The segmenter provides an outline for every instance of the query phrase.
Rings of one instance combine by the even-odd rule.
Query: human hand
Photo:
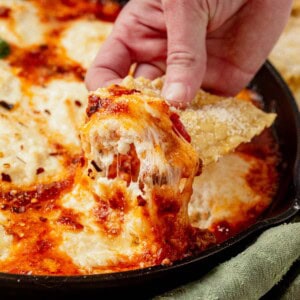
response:
[[[192,99],[200,86],[205,89],[222,95],[233,95],[240,91],[251,79],[264,62],[280,35],[289,16],[292,0],[222,0],[131,0],[123,9],[117,19],[112,33],[100,49],[94,62],[87,72],[86,81],[88,89],[93,90],[111,83],[116,83],[127,75],[132,64],[137,63],[134,75],[153,79],[166,73],[163,95],[170,103],[176,106],[186,106]]]

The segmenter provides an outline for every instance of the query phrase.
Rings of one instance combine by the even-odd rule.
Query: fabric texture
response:
[[[300,299],[300,276],[299,274],[290,285],[287,290],[284,294],[281,299],[284,300],[296,300]],[[298,272],[300,275],[300,268],[298,268]]]
[[[216,267],[200,279],[177,288],[173,290],[158,296],[154,299],[182,299],[229,300],[255,300],[260,299],[270,291],[284,276],[300,257],[300,222],[283,224],[267,230],[259,236],[255,243],[254,243],[243,252]],[[287,300],[296,300],[300,299],[300,276],[298,272],[298,275],[290,284],[284,293],[281,298]]]

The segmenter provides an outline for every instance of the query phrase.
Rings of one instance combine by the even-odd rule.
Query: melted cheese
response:
[[[117,265],[123,263],[129,263],[139,266],[140,261],[139,257],[144,255],[151,250],[153,258],[159,249],[149,235],[150,231],[148,222],[143,216],[143,209],[129,202],[136,199],[133,186],[128,188],[128,203],[131,207],[129,211],[121,213],[115,220],[112,217],[109,221],[99,218],[97,214],[101,213],[104,217],[105,210],[101,211],[99,205],[94,197],[93,190],[98,195],[103,196],[107,191],[107,187],[116,188],[116,183],[108,180],[108,184],[104,184],[105,180],[89,181],[90,185],[88,189],[83,184],[89,177],[85,177],[83,182],[79,182],[74,189],[63,197],[62,202],[64,207],[75,210],[80,213],[80,223],[84,225],[84,230],[79,232],[69,231],[62,232],[62,242],[59,248],[68,254],[77,265],[86,273],[94,272],[97,270],[104,272],[109,269],[112,265]],[[116,230],[121,230],[120,234],[115,233]],[[144,260],[145,265],[150,261]],[[152,258],[150,264],[154,263]],[[115,213],[112,210],[111,214]]]
[[[35,44],[41,44],[45,42],[45,38],[46,30],[45,26],[40,21],[38,11],[34,5],[28,1],[16,0],[0,0],[0,6],[7,7],[11,9],[11,13],[9,14],[9,18],[1,19],[0,17],[0,36],[9,42],[19,46],[27,46]]]
[[[79,128],[84,122],[84,110],[86,105],[87,91],[83,83],[61,80],[53,80],[45,86],[32,86],[30,91],[33,95],[31,99],[31,104],[33,109],[40,112],[42,115],[42,122],[41,126],[45,126],[45,130],[50,130],[65,144],[71,144],[79,148],[80,144],[78,132]],[[76,106],[76,101],[80,101],[80,107]]]
[[[5,215],[0,212],[0,262],[2,259],[2,261],[6,260],[9,256],[11,252],[11,250],[13,243],[13,236],[8,234],[6,231],[4,226],[7,221],[7,219]]]
[[[12,236],[7,234],[5,230],[1,224],[1,214],[0,217],[0,262],[2,259],[2,261],[6,260],[9,257],[12,245],[13,238]]]
[[[4,61],[0,61],[0,99],[5,101],[11,104],[20,104],[22,98],[24,97],[22,93],[20,80],[14,75],[12,70],[8,64]]]
[[[195,178],[193,189],[194,190],[189,207],[189,212],[192,223],[196,226],[202,228],[212,228],[213,225],[224,222],[234,225],[248,221],[251,209],[253,214],[258,214],[264,210],[269,204],[271,200],[269,193],[274,187],[269,175],[270,170],[267,162],[241,153],[235,153],[222,157],[217,163],[209,165],[205,168],[201,176]],[[255,185],[249,180],[253,178],[252,171],[260,170],[259,181],[260,189],[255,189]]]
[[[88,68],[92,62],[95,56],[101,45],[111,32],[112,28],[112,24],[108,22],[104,22],[96,20],[79,20],[70,23],[67,28],[62,34],[61,43],[70,58],[81,64],[83,67]]]
[[[120,113],[116,112],[111,112],[99,114],[96,113],[84,127],[82,132],[83,142],[83,147],[89,160],[95,160],[106,175],[111,164],[114,156],[120,153],[119,150],[123,151],[133,144],[137,152],[138,158],[141,162],[139,177],[143,182],[147,182],[149,174],[154,174],[160,178],[165,177],[166,184],[173,186],[178,185],[181,177],[181,172],[183,165],[188,160],[194,160],[195,153],[191,147],[185,142],[176,136],[172,128],[172,124],[166,112],[168,109],[165,103],[160,99],[137,94],[133,95],[125,95],[114,99],[112,93],[108,96],[112,101],[111,105],[120,108]],[[90,96],[97,97],[106,99],[108,93],[103,89],[99,89]],[[103,155],[98,155],[100,148]],[[105,154],[109,159],[102,159]],[[164,133],[167,129],[168,134]]]
[[[31,121],[31,118],[24,111],[22,116],[13,117],[10,113],[0,111],[0,149],[1,154],[0,159],[0,173],[9,175],[13,184],[23,186],[35,184],[44,180],[54,180],[59,177],[59,173],[64,170],[63,163],[64,162],[57,157],[48,155],[52,152],[57,150],[51,145],[49,145],[49,141],[45,135],[40,129],[36,127],[36,123]],[[44,169],[44,173],[38,174],[37,170],[42,167]]]
[[[219,162],[206,167],[203,173],[195,179],[193,187],[194,192],[190,202],[189,210],[191,217],[198,226],[204,228],[208,228],[214,223],[225,219],[226,220],[235,219],[240,212],[238,202],[245,203],[251,207],[258,200],[255,194],[248,185],[245,179],[245,176],[252,164],[235,153],[222,158],[221,158]]]

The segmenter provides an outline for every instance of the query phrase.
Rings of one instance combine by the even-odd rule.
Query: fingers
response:
[[[85,80],[87,88],[90,90],[95,90],[100,87],[106,86],[112,83],[119,83],[122,78],[126,76],[131,65],[131,57],[129,51],[121,40],[117,39],[113,34],[103,45],[99,51],[92,65],[87,72]]]
[[[201,3],[207,1],[192,0],[188,1],[176,0],[162,0],[166,23],[168,38],[168,53],[167,62],[166,79],[163,91],[163,96],[172,104],[176,106],[185,106],[191,101],[202,82],[206,67],[206,30],[208,22],[208,16],[207,9]]]
[[[163,75],[165,72],[165,67],[166,69],[165,62],[161,61],[157,61],[159,62],[143,63],[139,63],[134,73],[134,77],[139,77],[141,76],[152,80]]]
[[[204,78],[202,84],[203,89],[210,92],[214,94],[225,96],[234,96],[244,88],[245,88],[252,78],[254,74],[254,70],[250,72],[242,68],[240,64],[236,65],[224,58],[220,58],[209,55],[207,63],[207,70]]]
[[[138,0],[132,0],[123,8],[115,23],[113,32],[100,49],[92,65],[89,69],[86,76],[86,84],[89,90],[94,90],[99,87],[114,83],[120,82],[123,77],[127,76],[133,63],[140,63],[136,71],[136,76],[143,76],[151,78],[163,75],[161,71],[165,70],[161,62],[166,56],[166,36],[164,24],[164,19],[160,4],[160,0],[146,0],[142,1]]]
[[[276,0],[249,0],[241,9],[230,18],[226,16],[228,20],[225,25],[207,35],[207,50],[208,54],[207,71],[203,83],[203,88],[225,95],[234,95],[247,85],[261,66],[265,61],[280,35],[288,18],[290,12],[291,0],[284,1]]]

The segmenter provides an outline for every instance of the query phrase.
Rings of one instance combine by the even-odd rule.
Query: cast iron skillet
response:
[[[257,222],[246,230],[224,242],[209,249],[197,256],[175,263],[171,266],[160,266],[133,271],[108,274],[81,276],[41,276],[19,275],[0,273],[0,294],[5,293],[10,296],[28,294],[40,297],[42,293],[51,297],[61,295],[103,296],[108,294],[110,298],[117,295],[122,296],[128,295],[132,298],[146,298],[182,283],[198,278],[218,263],[227,259],[243,250],[256,237],[258,233],[267,228],[284,222],[294,217],[300,209],[300,160],[300,120],[298,108],[290,91],[278,73],[270,63],[266,62],[249,85],[264,97],[265,105],[265,111],[275,111],[278,116],[273,127],[274,132],[279,142],[283,160],[280,169],[280,182],[278,191],[270,207]]]

